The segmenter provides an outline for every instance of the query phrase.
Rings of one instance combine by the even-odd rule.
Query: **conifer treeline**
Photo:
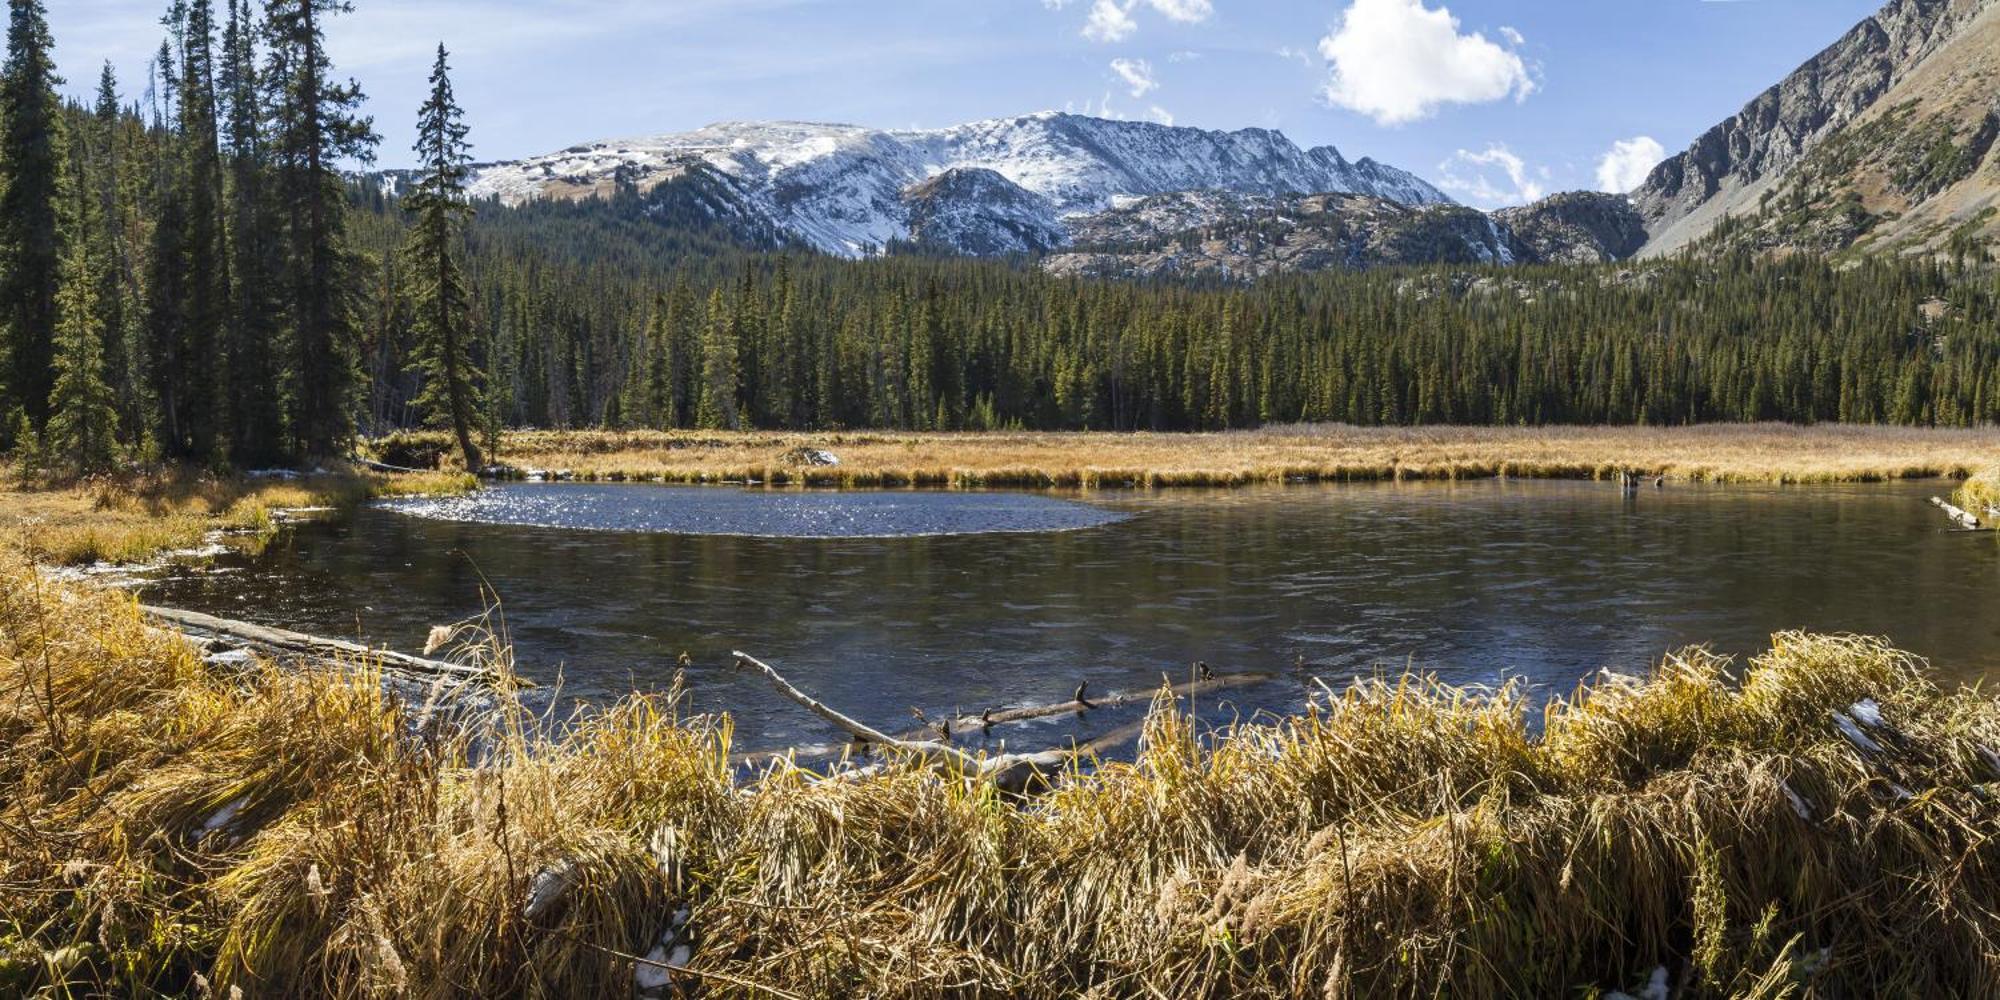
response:
[[[1989,272],[1886,258],[1843,264],[1803,256],[1776,262],[1745,256],[1634,266],[1443,272],[1398,270],[1285,277],[1249,287],[1073,281],[1002,263],[906,258],[849,263],[805,254],[654,254],[624,229],[648,201],[627,191],[627,202],[483,211],[471,234],[495,419],[516,426],[1190,430],[1306,420],[1378,424],[1676,424],[1769,420],[1971,426],[2000,420],[2000,322]],[[396,386],[377,387],[382,427],[416,420]]]
[[[43,0],[9,0],[8,56],[0,89],[0,177],[6,193],[0,240],[0,294],[6,354],[0,404],[11,415],[2,441],[77,472],[103,465],[107,448],[193,461],[250,463],[338,454],[352,433],[364,267],[352,249],[344,221],[349,199],[341,166],[368,160],[378,139],[357,109],[359,88],[335,81],[323,47],[325,20],[348,9],[342,0],[228,0],[219,21],[215,0],[172,0],[142,101],[127,103],[108,65],[92,107],[65,106],[59,100]]]
[[[0,93],[0,442],[80,472],[127,454],[240,465],[341,455],[354,435],[423,424],[448,427],[470,465],[498,427],[1215,429],[1303,419],[1360,423],[1653,423],[1768,420],[1967,425],[2000,421],[2000,318],[1990,274],[1927,261],[1705,258],[1642,266],[1467,272],[1400,270],[1285,277],[1246,287],[1191,283],[1102,283],[1053,278],[1019,263],[901,257],[853,263],[780,248],[773,233],[755,234],[756,251],[686,192],[621,190],[605,200],[506,207],[465,201],[469,140],[440,48],[415,147],[420,168],[398,177],[399,199],[343,174],[379,144],[354,83],[336,81],[321,42],[326,19],[348,9],[341,0],[172,0],[162,48],[139,100],[122,96],[108,66],[89,107],[59,102],[42,0],[9,0],[7,63]]]

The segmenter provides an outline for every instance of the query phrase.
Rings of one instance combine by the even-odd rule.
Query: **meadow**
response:
[[[1303,425],[1211,434],[1134,434],[1031,432],[948,433],[846,433],[515,431],[502,435],[497,461],[515,471],[562,471],[581,479],[863,487],[1122,487],[1229,486],[1268,482],[1494,478],[1614,479],[1624,470],[1675,481],[1818,483],[1941,477],[1962,478],[2000,462],[2000,431],[1763,424],[1664,428],[1365,428],[1342,425]],[[392,464],[435,467],[451,453],[444,434],[399,434],[371,443],[375,455]],[[815,452],[830,453],[839,465],[814,465]]]
[[[253,540],[269,538],[278,528],[275,512],[316,508],[343,508],[377,498],[405,495],[462,492],[478,485],[463,473],[387,474],[346,467],[316,475],[277,477],[220,475],[185,467],[163,467],[58,483],[44,482],[0,462],[0,546],[29,554],[35,561],[58,565],[142,562],[163,551],[194,549],[219,536]]]

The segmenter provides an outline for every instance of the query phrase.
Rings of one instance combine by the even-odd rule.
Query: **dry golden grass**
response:
[[[579,478],[680,482],[746,481],[837,486],[1226,486],[1260,482],[1513,477],[1534,478],[1613,478],[1624,469],[1694,481],[1824,482],[1967,476],[1977,469],[2000,464],[2000,431],[1780,425],[1715,425],[1689,428],[1372,428],[1304,426],[1215,434],[1003,433],[969,434],[814,434],[670,432],[515,432],[505,435],[500,458],[516,469],[569,470]],[[376,445],[387,453],[426,455],[445,451],[442,436],[405,435]],[[800,448],[829,450],[842,460],[836,467],[806,467],[794,453]]]
[[[2000,514],[2000,466],[1996,466],[1975,475],[1964,484],[1957,497],[1958,505],[1972,512],[1983,520]]]
[[[374,497],[416,493],[461,492],[477,485],[467,476],[441,473],[387,475],[346,470],[292,481],[217,476],[184,470],[96,479],[52,486],[25,482],[10,469],[0,465],[0,545],[33,552],[39,560],[60,565],[142,561],[161,551],[194,549],[216,532],[228,532],[254,541],[273,532],[272,511],[290,508],[343,507]]]
[[[782,766],[743,781],[730,769],[727,720],[677,717],[674,696],[635,697],[571,729],[543,729],[508,703],[445,727],[435,712],[401,705],[371,672],[219,674],[176,637],[147,629],[127,597],[59,588],[21,566],[0,566],[0,995],[547,997],[630,995],[641,972],[678,990],[728,997],[1288,997],[1581,996],[1638,985],[1664,965],[1679,996],[1992,996],[2000,976],[1999,702],[1971,690],[1939,691],[1917,662],[1869,639],[1783,635],[1741,675],[1699,651],[1668,659],[1649,679],[1613,679],[1552,705],[1538,734],[1520,690],[1460,691],[1417,678],[1323,690],[1300,716],[1205,735],[1167,702],[1155,708],[1138,759],[1062,775],[1044,797],[1017,801],[911,761],[834,781]]]

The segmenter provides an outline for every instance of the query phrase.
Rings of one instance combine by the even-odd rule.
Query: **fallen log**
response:
[[[1981,525],[1979,519],[1973,514],[1950,503],[1941,497],[1932,497],[1930,503],[1940,509],[1955,523],[1961,527],[1970,530],[1977,530]]]
[[[1095,698],[1086,703],[1075,700],[966,715],[890,735],[890,741],[927,742],[934,736],[956,737],[987,733],[994,727],[1104,709],[1151,703],[1161,692],[1157,690],[1148,692],[1127,692]],[[753,751],[735,755],[731,762],[737,765],[754,765],[788,757],[795,761],[822,760],[871,745],[887,745],[882,740],[857,739],[853,742],[804,746],[772,751]],[[1276,680],[1277,674],[1253,672],[1223,676],[1179,684],[1163,689],[1174,698],[1198,697],[1235,688],[1248,687]],[[1080,745],[1095,753],[1121,746],[1136,738],[1143,723],[1119,728]]]
[[[984,732],[995,726],[1079,713],[1091,710],[1150,703],[1158,696],[1159,690],[1143,692],[1129,692],[1092,698],[1087,702],[1074,699],[1052,704],[1014,708],[971,716],[963,715],[924,729],[912,730],[898,735],[904,739],[920,739],[931,733],[940,733],[939,724],[946,727],[945,734],[952,736]],[[1166,690],[1177,697],[1197,697],[1229,689],[1259,685],[1276,679],[1276,675],[1268,673],[1246,673],[1214,677],[1172,686]]]
[[[432,470],[427,470],[398,466],[358,456],[349,457],[349,462],[371,471],[385,473],[408,474],[421,474]]]
[[[954,777],[991,782],[1004,791],[1019,792],[1046,780],[1047,774],[1097,752],[1096,748],[1125,742],[1137,736],[1143,724],[1128,727],[1085,744],[1027,754],[975,755],[943,742],[900,739],[846,715],[797,688],[773,667],[739,650],[733,654],[741,665],[757,668],[778,692],[829,723],[848,733],[857,743],[875,745],[928,760],[939,773]]]
[[[177,609],[142,606],[141,613],[180,629],[189,629],[236,641],[252,647],[319,661],[375,663],[390,671],[432,678],[443,676],[490,684],[500,680],[492,671],[482,668],[423,658],[384,649]],[[526,681],[516,681],[523,686],[533,686]]]

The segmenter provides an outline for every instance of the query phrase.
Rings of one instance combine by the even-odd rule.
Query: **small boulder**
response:
[[[781,458],[782,463],[790,466],[805,467],[833,467],[841,464],[840,458],[832,452],[822,449],[806,447],[798,447],[786,452]]]

